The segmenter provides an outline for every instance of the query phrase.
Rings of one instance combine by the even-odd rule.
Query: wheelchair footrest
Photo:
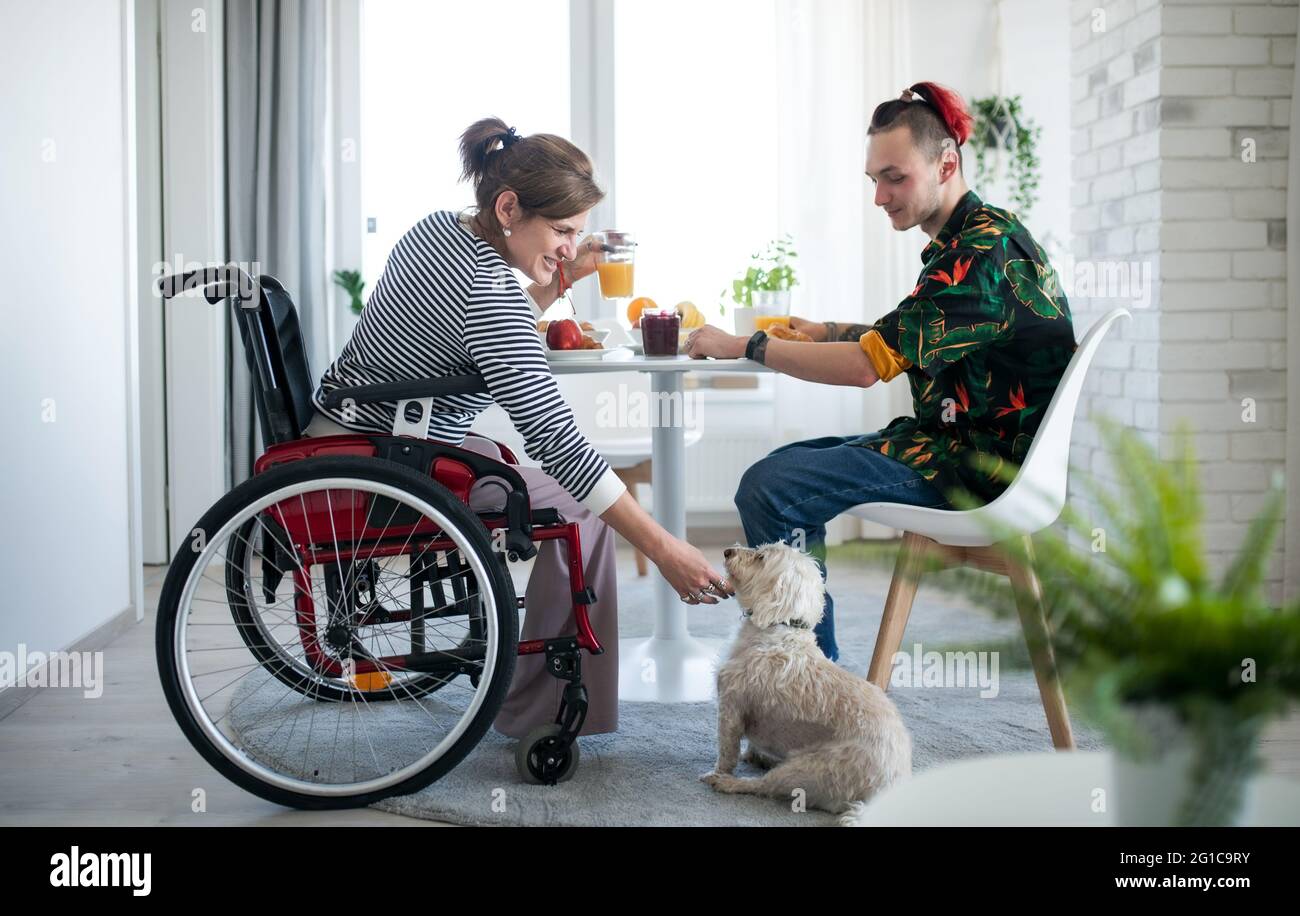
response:
[[[565,520],[558,510],[553,508],[533,509],[530,514],[531,525],[539,527],[546,527],[565,524]],[[505,517],[501,510],[488,510],[475,513],[484,521],[492,520],[504,523]]]

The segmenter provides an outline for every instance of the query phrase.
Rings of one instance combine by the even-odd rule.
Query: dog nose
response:
[[[734,552],[734,548],[729,548],[724,550],[724,558],[730,558]]]

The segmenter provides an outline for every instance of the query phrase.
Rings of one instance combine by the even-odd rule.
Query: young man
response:
[[[746,339],[707,326],[692,333],[686,351],[693,357],[751,357],[780,372],[814,382],[865,387],[905,374],[912,390],[915,417],[899,417],[878,432],[848,437],[831,436],[791,443],[776,449],[744,473],[735,497],[749,546],[793,538],[799,531],[825,576],[825,523],[856,504],[881,501],[949,509],[954,491],[988,502],[1005,489],[996,467],[1021,463],[1076,345],[1068,305],[1044,252],[1013,213],[987,205],[967,186],[962,174],[960,146],[970,136],[971,120],[959,94],[925,81],[877,107],[870,126],[866,173],[876,187],[874,200],[899,232],[918,225],[933,239],[920,254],[924,265],[915,287],[895,309],[871,325],[791,319],[792,328],[812,336],[814,343],[770,338],[761,331]],[[830,593],[816,639],[828,659],[838,659]]]

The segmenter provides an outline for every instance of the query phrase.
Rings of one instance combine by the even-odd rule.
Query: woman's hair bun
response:
[[[501,137],[509,132],[509,126],[500,118],[490,117],[475,121],[461,136],[459,147],[462,169],[461,180],[470,180],[476,185],[480,182],[487,169],[488,156],[501,146]]]

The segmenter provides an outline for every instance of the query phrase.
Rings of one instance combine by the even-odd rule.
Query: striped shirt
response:
[[[431,213],[406,232],[396,244],[347,344],[323,374],[312,399],[317,409],[344,427],[363,432],[387,433],[392,431],[397,401],[324,407],[324,395],[334,389],[402,380],[476,374],[484,376],[489,392],[434,397],[427,437],[459,447],[476,416],[495,401],[502,406],[525,442],[525,452],[567,491],[596,515],[605,511],[627,488],[582,434],[548,367],[533,303],[499,253],[471,231],[452,210]]]

